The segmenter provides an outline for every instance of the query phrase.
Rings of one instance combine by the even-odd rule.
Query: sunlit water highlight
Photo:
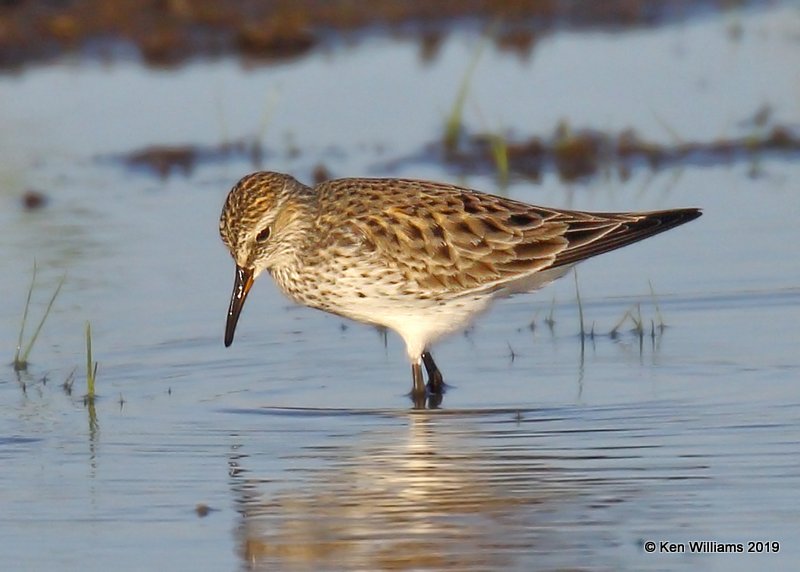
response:
[[[588,336],[581,344],[572,277],[536,295],[506,300],[467,333],[436,347],[437,360],[451,386],[441,411],[408,412],[409,371],[398,339],[309,310],[290,307],[266,280],[256,284],[232,349],[222,348],[222,332],[233,267],[217,237],[216,220],[229,184],[253,166],[242,160],[200,165],[187,177],[154,178],[108,158],[154,143],[208,144],[255,133],[273,92],[278,99],[264,135],[265,166],[306,178],[319,161],[338,175],[386,174],[454,180],[438,162],[406,163],[395,172],[382,173],[379,166],[417,153],[438,134],[478,37],[455,33],[431,63],[421,63],[417,46],[378,39],[284,65],[246,69],[230,61],[198,62],[176,71],[150,71],[133,64],[59,63],[0,78],[0,265],[0,350],[12,356],[34,256],[41,270],[32,312],[37,317],[64,271],[68,278],[31,359],[29,372],[0,371],[0,547],[3,569],[225,569],[710,570],[795,569],[800,561],[799,485],[800,403],[797,323],[800,318],[800,265],[796,264],[799,168],[795,159],[775,156],[730,165],[678,168],[652,175],[641,169],[624,182],[611,175],[567,188],[550,173],[540,184],[515,179],[506,192],[516,198],[549,205],[604,210],[702,206],[706,215],[689,226],[580,266],[578,276]],[[471,127],[548,134],[557,121],[613,130],[631,126],[650,139],[709,139],[748,131],[740,122],[768,103],[780,123],[800,123],[796,58],[800,15],[791,5],[631,33],[565,33],[547,37],[526,60],[489,50],[478,68],[467,108]],[[646,540],[780,541],[778,555],[646,554],[641,547]],[[100,397],[92,417],[83,404],[83,324],[91,319]],[[23,212],[17,197],[27,187],[40,188],[52,198],[40,211]],[[617,337],[607,335],[628,311],[643,318],[642,337],[626,321]],[[491,192],[496,181],[483,175],[461,182]],[[60,386],[77,366],[72,396]],[[731,18],[743,27],[740,40],[730,35]],[[212,509],[203,519],[194,510],[201,502]],[[650,336],[661,317],[668,327]]]

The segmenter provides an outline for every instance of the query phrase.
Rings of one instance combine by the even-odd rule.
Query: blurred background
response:
[[[797,262],[800,162],[800,7],[792,0],[420,1],[51,1],[4,0],[0,5],[0,348],[9,357],[0,374],[0,551],[8,570],[188,568],[202,570],[534,570],[795,569],[800,561],[798,504],[800,266]],[[439,411],[410,411],[409,374],[402,342],[392,334],[289,304],[266,278],[254,287],[231,349],[221,343],[234,266],[218,237],[217,222],[225,194],[242,175],[260,169],[288,172],[307,184],[348,176],[410,177],[448,182],[547,206],[606,211],[701,206],[703,218],[649,241],[594,259],[542,292],[505,301],[467,331],[440,344],[434,352],[450,388]],[[692,539],[743,545],[742,554],[688,553]],[[685,543],[685,554],[646,553],[648,540]],[[88,377],[96,360],[96,396],[88,397]]]

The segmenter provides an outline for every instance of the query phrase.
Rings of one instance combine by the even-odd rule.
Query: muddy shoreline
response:
[[[385,0],[363,3],[346,0],[310,0],[263,2],[240,0],[222,3],[211,0],[85,1],[53,0],[41,2],[30,0],[0,0],[0,70],[12,70],[33,62],[44,62],[64,54],[103,59],[124,57],[137,58],[150,65],[173,66],[197,57],[237,56],[256,61],[273,61],[302,56],[312,50],[344,40],[352,41],[367,33],[390,33],[421,41],[423,58],[434,54],[441,37],[455,26],[470,25],[484,27],[499,21],[494,40],[499,48],[527,54],[540,36],[561,28],[589,28],[620,29],[656,26],[722,10],[746,8],[765,4],[764,0],[610,0],[602,2],[567,3],[556,0],[468,0],[457,2],[438,2]]]

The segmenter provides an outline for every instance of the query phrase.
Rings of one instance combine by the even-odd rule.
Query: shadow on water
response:
[[[647,420],[635,416],[622,427],[619,422],[630,417],[630,411],[596,410],[586,427],[575,423],[578,410],[475,410],[424,412],[279,409],[229,412],[279,416],[309,426],[324,419],[326,425],[348,424],[334,432],[326,430],[320,441],[282,457],[286,479],[259,473],[260,458],[242,445],[235,446],[229,457],[230,484],[239,518],[234,534],[243,566],[249,569],[311,569],[460,570],[523,569],[562,564],[565,551],[577,556],[576,564],[596,566],[607,555],[609,567],[620,558],[620,547],[637,556],[639,539],[627,527],[651,500],[677,486],[709,478],[703,459],[666,457],[653,452],[663,445],[642,438]]]

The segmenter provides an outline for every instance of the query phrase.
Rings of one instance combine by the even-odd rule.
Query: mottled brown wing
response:
[[[569,242],[569,247],[559,254],[554,262],[554,266],[570,265],[600,254],[637,242],[691,221],[701,216],[702,212],[695,208],[677,209],[639,213],[576,213],[562,210],[559,214],[567,218],[573,218],[569,223],[569,228],[565,235]],[[598,219],[596,224],[602,228],[602,232],[598,233],[599,228],[582,220],[573,219],[574,215],[584,215]]]
[[[657,215],[663,217],[672,212],[645,214],[594,214],[537,207],[509,199],[453,186],[421,181],[389,179],[341,179],[323,184],[318,189],[321,205],[334,204],[350,213],[349,225],[364,237],[365,247],[372,248],[388,265],[400,270],[409,282],[434,293],[456,293],[502,287],[506,284],[545,269],[570,264],[644,238],[673,226],[660,227],[657,222],[644,222]]]

